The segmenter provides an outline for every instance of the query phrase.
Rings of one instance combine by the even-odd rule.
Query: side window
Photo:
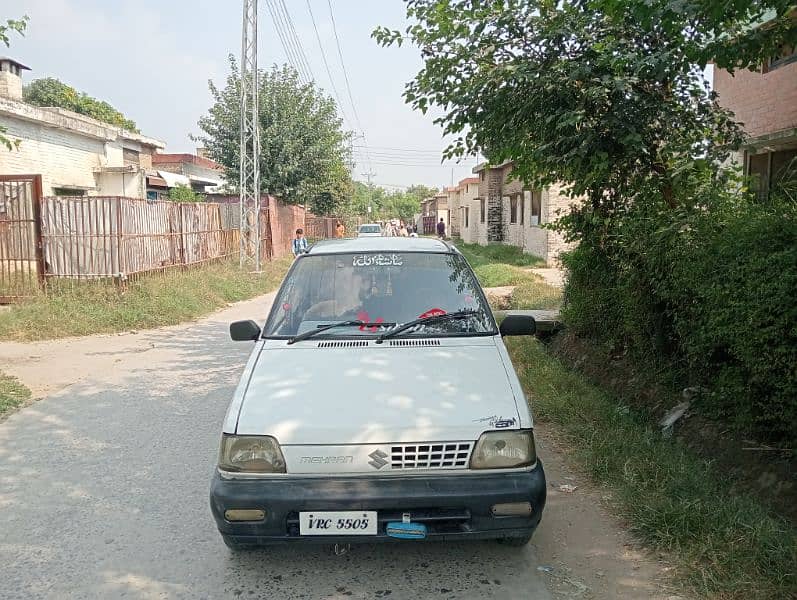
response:
[[[534,190],[531,194],[531,210],[530,225],[534,226],[541,224],[541,190]]]
[[[514,196],[509,197],[510,213],[510,223],[517,223],[517,196],[513,195]],[[504,200],[508,199],[504,196]]]
[[[479,198],[480,206],[480,223],[485,223],[485,199],[481,198],[480,200]]]

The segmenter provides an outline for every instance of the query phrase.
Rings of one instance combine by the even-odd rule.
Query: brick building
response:
[[[61,108],[32,106],[22,101],[22,73],[29,68],[9,58],[0,58],[0,125],[6,128],[6,137],[19,142],[17,149],[10,151],[0,147],[0,174],[42,174],[43,195],[114,195],[145,198],[147,172],[152,166],[152,154],[166,146],[163,142]]]
[[[219,188],[226,185],[222,168],[220,164],[202,155],[202,149],[198,149],[197,154],[181,153],[160,153],[152,155],[152,165],[154,169],[182,175],[187,178],[190,186],[194,191],[203,193],[216,191],[208,188]]]
[[[749,139],[744,149],[735,159],[743,166],[745,174],[751,176],[760,197],[766,197],[773,182],[783,175],[787,167],[797,156],[797,53],[794,47],[782,46],[779,52],[756,70],[737,70],[733,75],[722,69],[714,68],[713,86],[719,97],[719,104],[733,111],[738,121],[742,123]]]
[[[521,181],[511,179],[513,162],[506,162],[498,165],[480,164],[473,169],[479,177],[463,180],[468,198],[462,204],[467,210],[468,225],[464,226],[464,214],[461,236],[464,241],[484,245],[488,243],[504,243],[514,245],[529,253],[540,257],[548,263],[556,263],[560,253],[570,247],[561,235],[542,226],[553,222],[563,213],[568,211],[572,200],[564,194],[561,186],[555,185],[539,190],[534,190],[523,185]]]

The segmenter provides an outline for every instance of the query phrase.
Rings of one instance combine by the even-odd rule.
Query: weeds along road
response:
[[[229,341],[226,328],[231,319],[252,318],[262,321],[273,295],[237,304],[198,322],[140,333],[80,338],[30,344],[0,343],[0,363],[5,371],[18,377],[42,398],[0,423],[0,598],[393,598],[670,598],[660,585],[663,567],[635,550],[627,535],[599,509],[599,493],[567,470],[566,461],[542,426],[538,428],[541,454],[552,486],[542,523],[531,544],[520,550],[491,542],[354,545],[348,554],[336,557],[327,546],[278,547],[236,555],[229,552],[218,535],[208,507],[209,480],[215,463],[222,418],[251,346]],[[579,483],[576,493],[557,492],[560,483]]]

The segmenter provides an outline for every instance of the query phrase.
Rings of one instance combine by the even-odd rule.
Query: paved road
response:
[[[227,324],[239,318],[263,318],[272,296],[241,303],[193,324],[117,336],[97,336],[30,344],[0,343],[0,367],[23,380],[41,399],[0,423],[0,598],[132,598],[412,599],[445,598],[668,599],[664,566],[641,552],[621,525],[601,508],[606,491],[594,488],[568,462],[569,446],[544,424],[537,428],[537,444],[551,484],[544,519],[531,544],[520,551],[490,542],[447,544],[354,545],[350,554],[336,556],[325,546],[273,548],[241,555],[230,554],[218,535],[208,507],[208,486],[215,462],[222,417],[251,345],[227,341]],[[574,494],[557,491],[561,483],[578,484]]]

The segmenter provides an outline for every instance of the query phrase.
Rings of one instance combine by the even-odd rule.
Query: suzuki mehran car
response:
[[[295,261],[280,288],[263,328],[251,320],[230,324],[231,338],[255,344],[223,423],[218,465],[212,479],[210,497],[212,512],[225,543],[234,550],[279,542],[351,543],[357,541],[499,539],[511,544],[526,544],[539,523],[546,499],[545,475],[535,448],[531,413],[501,336],[534,334],[534,318],[509,314],[498,327],[472,269],[456,248],[442,241],[424,238],[381,237],[332,240],[316,243]]]

